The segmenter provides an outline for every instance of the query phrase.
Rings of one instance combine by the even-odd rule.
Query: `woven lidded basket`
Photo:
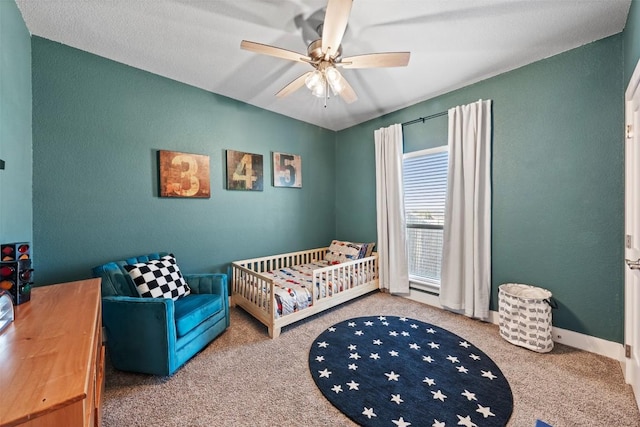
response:
[[[499,323],[500,335],[510,343],[541,353],[545,353],[553,350],[552,329],[552,310],[551,301],[552,293],[545,289],[529,285],[513,283],[508,283],[499,286]]]

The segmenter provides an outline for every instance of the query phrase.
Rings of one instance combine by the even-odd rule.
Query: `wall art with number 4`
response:
[[[230,150],[226,150],[227,176],[227,190],[263,191],[263,155]]]
[[[302,181],[301,156],[292,154],[273,152],[273,187],[279,187],[302,188]]]

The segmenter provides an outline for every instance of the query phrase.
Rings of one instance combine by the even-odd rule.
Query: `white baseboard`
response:
[[[624,347],[622,344],[560,328],[554,327],[552,329],[553,341],[559,343],[614,359],[624,365],[625,361],[624,352]],[[439,302],[439,296],[412,289],[406,298],[438,308],[443,308]],[[491,311],[489,321],[494,324],[499,324],[499,315],[497,311]]]

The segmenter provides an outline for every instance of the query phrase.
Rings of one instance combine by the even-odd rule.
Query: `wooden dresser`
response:
[[[104,347],[102,343],[100,278],[33,288],[30,301],[15,307],[15,321],[0,334],[0,426],[43,426],[50,427],[99,426],[101,422],[101,397],[104,385]]]

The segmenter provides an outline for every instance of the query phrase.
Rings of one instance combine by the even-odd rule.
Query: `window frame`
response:
[[[440,292],[441,282],[427,278],[409,274],[410,288],[437,294]],[[405,160],[417,157],[421,157],[430,155],[434,155],[443,152],[448,152],[449,148],[448,144],[405,153],[403,153],[403,166]],[[422,229],[443,230],[444,232],[444,225],[432,224],[424,224],[409,226],[406,221],[406,210],[405,212],[405,232],[410,228]],[[403,181],[404,179],[404,170],[403,172]]]

